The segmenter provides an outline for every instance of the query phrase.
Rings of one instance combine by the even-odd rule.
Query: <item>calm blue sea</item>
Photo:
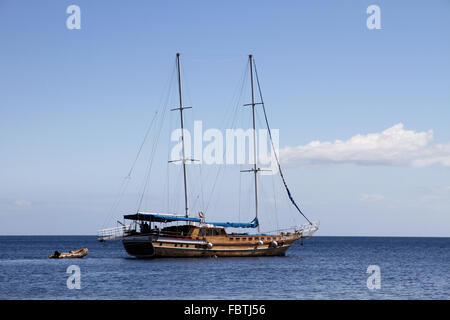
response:
[[[164,259],[154,260],[140,260],[128,257],[119,240],[99,244],[93,236],[0,236],[0,299],[450,299],[450,238],[400,238],[378,237],[315,237],[304,242],[303,247],[299,241],[290,248],[286,257],[246,258]],[[84,247],[89,248],[89,255],[82,259],[70,259],[54,260],[47,257],[55,250],[68,251]],[[379,265],[381,273],[381,289],[369,290],[367,286],[368,265]],[[81,289],[68,289],[66,282],[70,274],[65,272],[71,264],[79,265],[81,273]]]

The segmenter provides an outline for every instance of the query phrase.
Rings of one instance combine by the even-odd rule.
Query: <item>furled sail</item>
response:
[[[256,217],[249,223],[243,223],[223,222],[206,222],[207,224],[211,224],[211,225],[224,227],[243,228],[254,228],[258,227],[259,223],[258,219]]]

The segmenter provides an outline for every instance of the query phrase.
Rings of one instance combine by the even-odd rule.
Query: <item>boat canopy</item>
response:
[[[160,222],[165,223],[177,221],[186,221],[202,223],[202,219],[198,218],[192,218],[178,215],[170,214],[149,213],[143,212],[139,212],[131,215],[124,215],[124,218],[130,220],[146,221],[155,222]],[[256,228],[259,224],[258,220],[256,217],[249,223],[245,223],[223,222],[204,222],[205,224],[209,224],[215,226],[227,227],[240,228]]]
[[[145,213],[147,212],[139,212],[136,214],[128,215],[124,215],[124,218],[130,220],[150,221],[155,222],[161,222],[166,223],[176,221],[182,221],[201,222],[201,218],[190,218],[188,217],[171,214]]]

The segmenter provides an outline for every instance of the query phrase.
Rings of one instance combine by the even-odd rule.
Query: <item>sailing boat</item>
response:
[[[289,198],[295,207],[307,220],[308,224],[272,233],[261,233],[258,217],[258,174],[261,169],[257,167],[255,109],[256,105],[262,105],[272,147],[274,147],[262,98],[260,93],[261,102],[256,102],[254,86],[254,71],[259,86],[259,82],[252,55],[249,55],[250,78],[251,84],[251,103],[246,105],[252,107],[254,163],[252,168],[244,171],[253,173],[254,183],[255,217],[250,223],[224,222],[207,222],[204,215],[200,210],[199,217],[189,216],[188,187],[186,162],[192,159],[186,159],[185,148],[184,125],[183,110],[187,108],[183,104],[182,85],[180,63],[180,54],[176,53],[176,61],[178,81],[179,107],[172,110],[178,110],[180,114],[181,140],[182,146],[182,162],[184,183],[184,202],[185,210],[184,215],[158,213],[138,211],[134,214],[124,215],[124,219],[133,222],[128,226],[123,223],[121,227],[100,230],[98,241],[121,238],[126,252],[132,256],[140,258],[175,257],[226,257],[247,256],[251,257],[262,256],[280,256],[285,255],[290,246],[299,239],[308,238],[318,230],[318,223],[313,223],[307,219],[294,200],[286,184],[276,152],[275,155],[281,177]],[[228,233],[227,228],[257,229],[257,233]],[[158,228],[157,224],[162,224],[163,228]]]

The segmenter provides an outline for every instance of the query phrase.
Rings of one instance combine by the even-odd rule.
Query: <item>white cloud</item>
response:
[[[293,147],[286,147],[280,150],[280,158],[283,164],[290,167],[306,164],[342,164],[373,165],[406,166],[422,167],[431,165],[450,166],[450,143],[444,144],[431,144],[433,137],[433,131],[416,132],[412,130],[405,130],[403,124],[400,123],[379,133],[372,133],[364,135],[358,134],[345,141],[341,140],[336,140],[333,142],[327,142],[313,141],[306,145]]]
[[[427,194],[429,195],[424,195],[420,196],[419,201],[422,202],[427,202],[431,201],[440,200],[441,198],[440,196],[431,194]]]
[[[27,207],[31,206],[31,202],[24,200],[16,200],[15,202],[14,200],[14,205],[22,207]]]
[[[361,194],[360,196],[360,200],[365,201],[376,201],[383,200],[384,198],[384,196],[380,194]]]
[[[450,190],[450,186],[439,186],[435,187],[431,187],[423,188],[423,193],[420,197],[419,200],[422,202],[429,202],[446,200],[447,201],[450,199],[449,194]]]

